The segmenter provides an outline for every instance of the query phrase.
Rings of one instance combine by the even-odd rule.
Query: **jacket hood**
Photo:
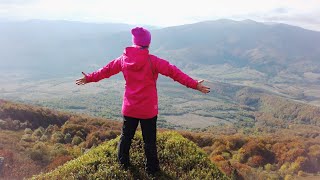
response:
[[[124,54],[127,58],[124,59],[124,65],[129,69],[136,71],[140,70],[146,63],[148,61],[149,51],[148,49],[141,49],[137,47],[128,47],[124,50]]]

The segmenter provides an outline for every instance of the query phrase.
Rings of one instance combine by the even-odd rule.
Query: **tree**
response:
[[[66,143],[71,143],[72,142],[72,138],[70,134],[68,132],[64,137],[65,144]]]
[[[57,131],[52,135],[51,140],[53,143],[64,143],[64,135],[59,131]]]
[[[75,145],[79,145],[80,143],[84,141],[81,137],[77,136],[74,136],[72,140],[71,144]]]

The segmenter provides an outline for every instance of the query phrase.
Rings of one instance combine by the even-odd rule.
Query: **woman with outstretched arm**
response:
[[[144,147],[146,158],[146,170],[150,175],[160,170],[156,144],[156,126],[158,111],[158,98],[156,84],[159,74],[167,76],[187,87],[197,90],[203,93],[210,93],[210,88],[203,85],[203,80],[198,81],[193,79],[176,67],[167,61],[149,53],[148,49],[151,42],[151,35],[149,31],[141,27],[137,27],[131,30],[133,46],[125,48],[124,53],[119,57],[110,62],[102,68],[92,73],[88,74],[83,73],[84,77],[76,80],[76,85],[83,85],[92,82],[97,82],[105,78],[107,78],[120,72],[122,72],[125,80],[126,81],[122,107],[123,123],[122,131],[120,141],[118,145],[118,161],[125,168],[130,167],[129,151],[132,139],[133,138],[137,127],[140,121],[144,143]]]

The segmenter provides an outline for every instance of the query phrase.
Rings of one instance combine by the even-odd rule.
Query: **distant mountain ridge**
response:
[[[263,72],[272,73],[277,73],[273,71],[279,69],[293,68],[298,71],[301,68],[306,68],[301,64],[308,65],[319,65],[320,43],[320,32],[312,31],[288,25],[282,24],[267,25],[249,20],[245,21],[217,20],[219,21],[210,21],[187,25],[174,27],[160,30],[154,33],[154,42],[153,46],[160,47],[162,51],[172,51],[173,49],[177,52],[181,52],[181,54],[173,55],[177,61],[185,61],[194,63],[211,64],[219,64],[228,63],[237,66],[250,66]]]
[[[308,30],[284,24],[264,24],[250,20],[236,21],[223,19],[221,20],[200,22],[198,23],[152,30],[152,42],[151,47],[152,53],[163,56],[171,61],[184,65],[189,63],[196,64],[222,64],[227,63],[236,66],[248,66],[269,74],[274,74],[287,69],[298,72],[313,71],[318,72],[320,52],[320,32]],[[19,68],[38,70],[67,72],[68,68],[75,71],[96,64],[101,65],[118,56],[122,53],[124,47],[131,45],[131,35],[129,29],[134,26],[123,24],[98,24],[63,21],[28,21],[30,22],[0,23],[0,58],[2,62],[0,68]]]

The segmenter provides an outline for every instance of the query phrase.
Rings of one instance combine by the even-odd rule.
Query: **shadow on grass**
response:
[[[154,174],[156,175],[148,175],[144,169],[138,168],[134,166],[131,166],[128,170],[128,171],[132,176],[135,179],[144,179],[161,180],[172,180],[176,179],[176,178],[162,171],[162,170],[156,173]]]

